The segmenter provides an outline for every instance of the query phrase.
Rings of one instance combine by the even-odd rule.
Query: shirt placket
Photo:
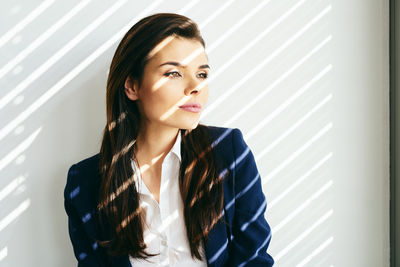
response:
[[[148,203],[152,206],[155,213],[151,220],[150,225],[147,225],[147,230],[151,232],[155,236],[156,236],[155,240],[150,239],[149,242],[156,242],[156,248],[160,254],[156,256],[152,257],[151,261],[156,263],[158,267],[159,266],[169,266],[167,262],[167,265],[162,264],[165,258],[163,251],[162,243],[165,235],[161,232],[162,224],[163,224],[161,214],[161,209],[159,204],[144,183],[141,177],[140,172],[137,167],[135,163],[132,164],[135,169],[135,174],[137,175],[136,180],[138,186],[140,186],[140,193],[144,195],[148,199]],[[160,198],[160,204],[161,202],[161,196]]]
[[[174,168],[173,156],[169,152],[162,163],[159,204],[155,199],[142,180],[139,171],[136,172],[137,176],[137,181],[141,189],[141,193],[147,196],[147,197],[154,209],[155,215],[151,221],[148,229],[153,235],[158,237],[154,240],[159,250],[159,255],[153,258],[154,262],[159,266],[174,266],[179,257],[178,252],[171,245],[171,228],[173,228],[174,220],[176,220],[178,210],[171,210],[171,201],[175,201],[174,196],[175,194],[179,194],[179,189],[178,185],[169,180],[169,174],[177,175],[175,171],[170,168]],[[137,170],[136,163],[133,167]],[[171,192],[173,196],[170,196]]]

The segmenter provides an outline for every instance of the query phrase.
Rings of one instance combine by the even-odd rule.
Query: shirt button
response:
[[[167,246],[167,241],[166,240],[162,240],[161,243],[163,246]]]

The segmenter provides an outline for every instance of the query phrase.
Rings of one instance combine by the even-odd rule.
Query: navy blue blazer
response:
[[[229,173],[224,179],[223,185],[224,195],[224,218],[228,225],[224,224],[221,220],[213,227],[209,234],[209,240],[205,247],[205,252],[208,266],[218,267],[227,266],[261,266],[265,267],[274,265],[274,260],[267,252],[271,237],[271,229],[264,216],[267,205],[266,199],[262,191],[261,178],[256,165],[253,154],[245,142],[241,131],[237,128],[229,128],[213,126],[208,126],[209,133],[213,141],[213,153],[216,159],[217,170],[224,173],[229,168]],[[69,169],[64,194],[64,205],[68,218],[68,229],[75,257],[78,261],[78,266],[110,266],[127,267],[131,266],[128,255],[116,257],[107,255],[105,249],[99,246],[93,239],[103,237],[99,230],[95,215],[97,206],[100,177],[98,167],[99,153],[72,165]]]

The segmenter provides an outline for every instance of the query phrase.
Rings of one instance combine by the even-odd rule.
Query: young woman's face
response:
[[[132,84],[136,90],[130,91],[126,91],[129,98],[138,101],[139,108],[145,120],[145,123],[154,123],[181,129],[195,129],[198,123],[202,109],[203,110],[208,98],[209,90],[206,79],[210,70],[208,64],[208,60],[203,46],[199,41],[171,36],[165,39],[149,53],[149,60],[145,67],[141,87],[136,91],[138,84],[135,80]],[[188,103],[196,103],[201,105],[200,112],[192,112],[178,107]],[[131,87],[128,79],[124,87]]]

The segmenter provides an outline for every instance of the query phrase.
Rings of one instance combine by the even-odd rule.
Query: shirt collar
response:
[[[138,179],[138,175],[136,167],[136,164],[132,158],[131,159],[131,164],[133,169],[135,169],[136,176],[135,174],[134,181],[135,183],[139,193],[144,194],[151,195],[150,191],[147,188],[141,179]],[[167,156],[172,153],[174,153],[178,158],[180,162],[181,160],[181,132],[179,128],[178,133],[174,144]],[[137,140],[134,140],[134,144],[136,141]],[[139,185],[140,183],[140,187]]]
[[[181,161],[181,131],[179,128],[178,133],[178,134],[176,138],[175,142],[173,146],[168,154],[172,152],[173,153],[179,158],[179,161]],[[134,140],[133,144],[137,141],[135,140]]]

